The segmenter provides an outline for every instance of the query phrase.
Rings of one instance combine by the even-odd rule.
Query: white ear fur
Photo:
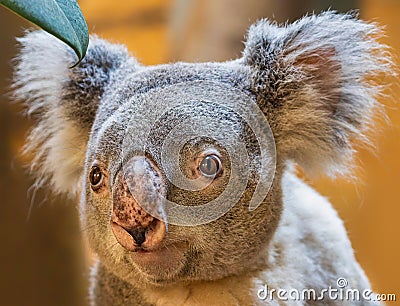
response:
[[[307,16],[290,25],[278,26],[264,19],[250,28],[243,56],[245,63],[254,69],[253,89],[256,93],[261,107],[268,118],[273,129],[279,151],[302,166],[310,174],[325,172],[331,175],[345,172],[350,169],[354,150],[351,141],[355,137],[368,144],[364,131],[371,126],[374,111],[382,109],[376,99],[382,88],[371,80],[378,75],[392,73],[392,64],[386,46],[377,42],[382,30],[374,24],[362,21],[352,14],[342,15],[329,11],[319,15]]]
[[[36,177],[35,187],[49,185],[55,193],[62,193],[73,196],[79,191],[81,178],[83,171],[87,144],[91,128],[100,99],[113,73],[130,57],[128,53],[124,47],[112,44],[93,36],[91,38],[87,55],[79,65],[71,69],[67,68],[76,62],[76,58],[72,50],[59,40],[43,31],[28,32],[24,37],[17,39],[21,46],[20,52],[16,59],[14,78],[14,95],[16,99],[24,101],[28,114],[33,116],[37,121],[27,140],[24,151],[32,160],[30,167],[31,171]]]

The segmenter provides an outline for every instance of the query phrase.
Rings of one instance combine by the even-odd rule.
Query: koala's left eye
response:
[[[221,162],[218,156],[214,155],[208,155],[201,160],[198,167],[201,174],[207,177],[213,177],[219,173],[221,173],[220,172],[222,168]]]

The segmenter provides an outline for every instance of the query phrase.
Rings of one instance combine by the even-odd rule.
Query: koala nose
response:
[[[150,250],[157,249],[165,238],[167,226],[165,222],[155,217],[163,213],[163,209],[159,194],[164,192],[163,187],[162,177],[155,166],[146,157],[133,157],[121,171],[117,174],[113,189],[113,210],[111,218],[111,228],[118,242],[126,249],[131,251],[135,251],[139,249]],[[146,209],[151,202],[151,214],[146,211],[140,204],[141,201],[146,202]],[[131,194],[134,189],[134,196]]]
[[[136,251],[140,248],[146,250],[152,250],[157,249],[162,242],[165,237],[166,233],[166,227],[164,222],[157,219],[154,219],[147,227],[143,227],[140,225],[133,227],[127,227],[126,223],[122,222],[113,214],[111,221],[111,225],[114,235],[121,246],[130,251]]]

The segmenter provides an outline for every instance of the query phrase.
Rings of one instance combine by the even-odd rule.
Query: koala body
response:
[[[371,82],[372,77],[388,71],[390,64],[385,48],[375,40],[379,30],[376,26],[359,20],[354,16],[327,12],[317,16],[308,16],[292,24],[281,27],[262,20],[250,28],[242,58],[222,63],[179,63],[149,67],[142,66],[122,47],[92,36],[87,55],[79,65],[71,69],[66,68],[75,60],[72,51],[44,32],[32,32],[19,39],[22,46],[15,73],[15,95],[26,102],[30,113],[37,114],[38,122],[28,138],[26,150],[35,156],[31,168],[37,179],[37,186],[49,185],[54,191],[79,199],[82,227],[98,260],[92,270],[90,295],[92,305],[293,305],[322,303],[311,298],[291,300],[284,296],[263,297],[265,286],[271,289],[314,289],[317,293],[330,287],[340,289],[339,278],[347,279],[349,287],[362,291],[370,286],[364,273],[356,261],[343,224],[330,204],[293,174],[287,163],[296,162],[308,173],[346,173],[354,151],[350,141],[355,137],[365,140],[362,133],[370,124],[373,111],[379,108],[376,100],[380,87]],[[252,124],[242,118],[258,118],[249,105],[256,105],[273,133],[276,147],[264,148]],[[269,184],[262,184],[265,195],[253,211],[249,205],[268,171],[275,175]],[[323,299],[325,305],[360,305],[377,303],[362,298],[358,301]],[[207,203],[221,204],[210,210]],[[175,152],[170,160],[165,152]],[[208,221],[208,213],[216,215]],[[215,202],[221,196],[225,201]]]

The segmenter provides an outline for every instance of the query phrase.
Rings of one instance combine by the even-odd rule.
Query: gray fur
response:
[[[72,53],[61,43],[43,32],[33,32],[18,40],[22,46],[15,72],[15,97],[27,102],[28,113],[37,115],[38,123],[27,140],[26,151],[34,156],[31,168],[39,186],[48,184],[57,192],[80,197],[82,225],[91,247],[98,254],[98,263],[93,270],[91,293],[92,305],[213,305],[246,305],[263,304],[278,305],[278,301],[261,301],[257,299],[257,290],[266,283],[275,288],[320,289],[335,285],[336,278],[345,277],[353,288],[364,289],[370,286],[366,277],[356,261],[343,225],[330,203],[295,177],[287,167],[288,160],[295,161],[310,173],[344,173],[350,166],[354,150],[351,144],[353,137],[365,141],[364,130],[371,125],[372,111],[381,109],[376,100],[381,88],[370,80],[381,73],[389,73],[390,63],[386,47],[376,41],[380,31],[376,25],[358,20],[356,16],[327,12],[317,16],[308,16],[290,25],[279,26],[263,19],[250,28],[242,59],[228,62],[193,64],[180,63],[150,67],[142,67],[120,46],[92,37],[87,56],[81,64],[69,71],[66,67],[75,61]],[[245,145],[250,157],[249,167],[251,173],[247,187],[239,202],[224,216],[210,223],[193,227],[184,227],[169,225],[165,245],[180,244],[168,266],[141,267],[129,252],[118,244],[110,228],[113,200],[113,187],[123,164],[122,144],[129,121],[147,99],[154,101],[159,109],[167,108],[171,94],[185,102],[183,108],[172,111],[156,123],[143,120],[142,125],[153,127],[147,154],[159,167],[161,146],[166,132],[178,124],[180,120],[202,112],[211,119],[203,124],[211,131],[219,132],[212,123],[213,118],[230,127]],[[250,212],[247,207],[259,178],[260,151],[252,131],[239,116],[223,106],[223,99],[239,103],[243,95],[256,102],[264,113],[274,134],[277,148],[277,165],[274,182],[268,195],[255,211]],[[226,167],[220,177],[203,190],[188,192],[170,184],[165,185],[168,198],[188,206],[208,202],[223,191],[229,180],[229,156],[217,142],[199,138],[187,144],[182,151],[181,166],[189,178],[194,172],[191,162],[199,151],[217,149]],[[94,163],[105,172],[104,186],[94,193],[86,177]],[[211,109],[195,98],[217,95],[222,104]],[[351,304],[364,305],[366,301]],[[158,109],[148,109],[149,114]]]
[[[34,152],[34,158],[30,167],[32,172],[37,178],[35,185],[39,187],[50,184],[54,192],[68,194],[72,196],[77,192],[77,182],[81,177],[84,165],[85,149],[100,99],[110,79],[112,72],[122,66],[125,61],[130,63],[128,71],[137,65],[136,60],[129,57],[125,47],[109,43],[96,37],[92,37],[87,55],[78,67],[69,70],[67,65],[72,65],[76,59],[72,51],[53,39],[49,34],[41,31],[28,33],[25,37],[17,39],[22,46],[14,76],[15,97],[26,102],[28,115],[38,117],[38,123],[29,135],[25,148],[25,153],[29,155]]]

